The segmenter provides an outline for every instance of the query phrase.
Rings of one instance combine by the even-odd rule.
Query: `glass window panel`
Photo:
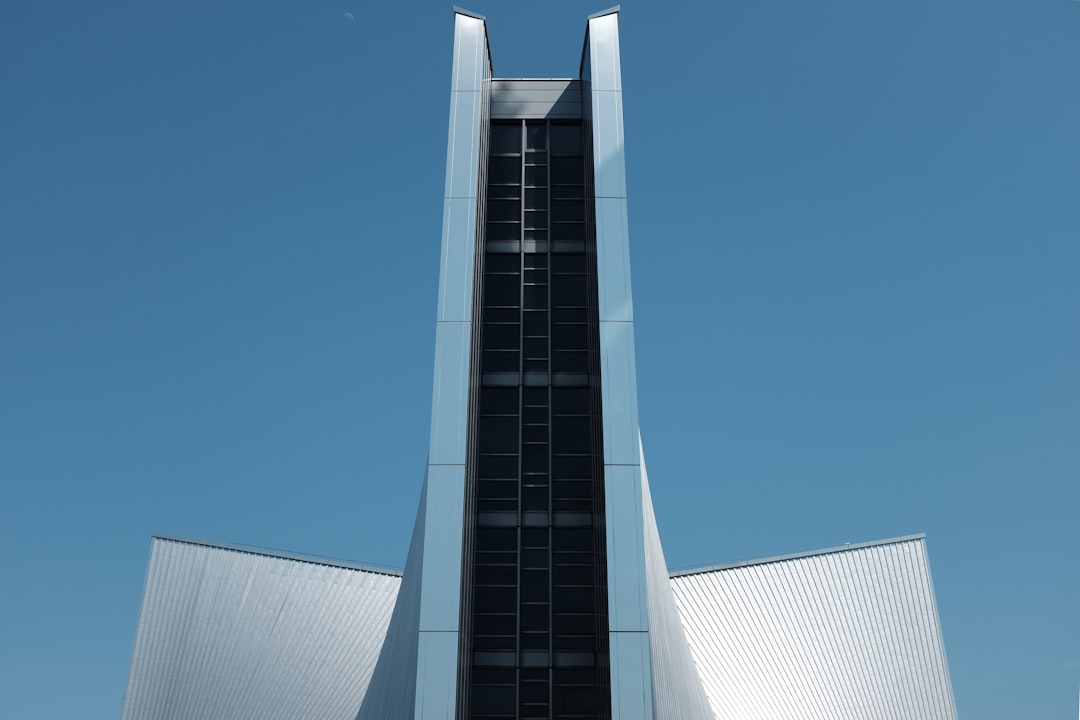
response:
[[[525,168],[525,186],[540,187],[547,185],[547,167],[543,166],[531,166]]]
[[[527,373],[546,374],[549,370],[548,362],[545,358],[544,360],[527,360],[523,361],[523,372]],[[527,379],[527,382],[534,384],[533,380]]]
[[[479,635],[512,635],[516,634],[516,630],[517,622],[515,614],[488,614],[478,613],[474,615],[474,631]]]
[[[485,274],[515,274],[520,272],[520,258],[513,255],[497,254],[486,254],[484,261],[484,270]]]
[[[492,124],[490,127],[490,139],[489,152],[493,154],[510,153],[521,153],[521,131],[520,124],[514,124]]]
[[[551,188],[550,192],[553,199],[585,199],[584,184],[570,184],[568,185],[558,185]]]
[[[590,614],[559,614],[552,618],[552,633],[560,635],[593,635],[596,631],[596,620],[594,616]]]
[[[546,148],[546,126],[542,123],[528,123],[526,126],[526,147],[531,150],[542,150]]]
[[[592,460],[590,456],[560,455],[556,455],[553,460],[552,474],[557,479],[582,479],[591,477],[591,467]]]
[[[593,547],[593,533],[592,529],[586,528],[558,528],[553,531],[553,549],[559,551],[579,551],[584,552],[591,551]]]
[[[543,188],[530,188],[525,191],[525,207],[528,209],[547,209],[548,203],[548,191]]]
[[[474,682],[471,700],[473,713],[483,715],[499,715],[506,714],[513,718],[517,704],[517,688],[513,685],[506,686],[500,685],[479,685]]]
[[[520,640],[520,647],[524,650],[547,650],[550,642],[550,636],[545,632],[541,633],[527,632],[522,632]],[[565,648],[563,649],[579,649],[578,648]]]
[[[488,204],[487,215],[487,220],[494,222],[511,221],[511,222],[520,220],[521,205],[519,200],[490,200]]]
[[[584,221],[584,201],[580,200],[557,200],[552,202],[551,208],[552,220],[557,221]]]
[[[487,323],[483,326],[482,343],[482,349],[499,350],[518,350],[520,343],[520,326],[516,324],[497,324]]]
[[[504,612],[513,612],[516,605],[517,592],[515,588],[489,587],[482,592],[475,594],[475,607],[478,612],[491,612],[495,613]]]
[[[593,685],[597,684],[597,677],[595,668],[557,668],[553,671],[555,683],[563,686],[574,685]]]
[[[521,180],[521,161],[519,157],[500,157],[494,156],[489,159],[489,171],[488,180],[489,184],[520,184]]]
[[[518,351],[486,350],[482,352],[481,365],[481,372],[501,373],[518,372],[520,365],[520,355]],[[567,370],[561,370],[565,372],[570,372]]]
[[[548,256],[545,254],[524,254],[524,265],[526,269],[544,269],[548,267]]]
[[[552,484],[551,492],[553,497],[561,499],[591,499],[593,492],[592,480],[582,479],[580,480],[555,480]]]
[[[489,200],[500,199],[519,199],[521,196],[521,188],[520,184],[515,184],[511,185],[490,185],[487,190],[487,197]]]
[[[556,715],[568,714],[585,716],[597,714],[599,708],[598,697],[599,688],[590,686],[576,686],[562,687],[556,686],[553,690],[553,708]]]
[[[550,147],[551,153],[579,155],[583,154],[582,125],[569,125],[553,124],[550,129]]]
[[[551,269],[553,273],[568,274],[578,274],[583,275],[587,272],[586,257],[581,254],[559,254],[551,257]]]
[[[499,479],[492,479],[484,478],[478,480],[478,496],[482,498],[505,499],[516,499],[518,494],[517,483],[513,478],[517,475],[517,458],[513,457],[508,459],[512,461],[513,467],[506,477]]]
[[[548,470],[549,458],[548,445],[524,445],[522,449],[522,470],[526,473],[546,473]]]
[[[589,416],[558,416],[553,418],[552,425],[553,449],[558,453],[589,453],[591,448],[590,421]],[[512,422],[515,418],[509,417]]]
[[[579,566],[558,566],[553,569],[553,584],[558,585],[593,585],[595,581],[594,572],[594,567],[590,565],[583,565]],[[557,631],[564,633],[579,634],[584,631],[575,630],[573,631],[563,629]]]
[[[523,405],[530,407],[547,407],[549,401],[548,390],[545,388],[524,388],[522,392]]]
[[[552,308],[552,322],[557,323],[578,323],[583,324],[588,322],[588,310],[584,307],[576,307],[572,308]]]
[[[508,650],[512,651],[517,648],[516,635],[504,636],[485,636],[475,632],[473,640],[473,647],[477,650]],[[565,647],[565,641],[558,649],[572,649]]]
[[[552,279],[552,304],[556,306],[584,306],[586,302],[586,275],[563,275],[553,274]]]
[[[521,626],[523,630],[534,631],[546,631],[549,626],[549,606],[546,603],[542,604],[535,604],[523,605],[521,608]]]
[[[549,488],[545,487],[526,487],[522,489],[522,511],[547,511],[549,502],[548,496],[549,494]]]
[[[520,290],[521,284],[519,275],[487,275],[484,279],[484,306],[517,306],[520,301]]]
[[[548,319],[546,311],[532,311],[523,313],[523,330],[525,336],[542,337],[548,335]]]
[[[502,479],[506,478],[517,477],[517,456],[506,457],[504,456],[486,456],[482,454],[476,463],[476,476],[479,477],[495,479],[496,478]],[[490,495],[490,497],[499,498],[503,495]]]
[[[528,442],[547,442],[549,431],[547,426],[543,425],[525,425],[523,428],[523,441]]]
[[[527,229],[547,229],[547,212],[539,210],[526,210],[524,217],[524,227]]]
[[[587,334],[588,326],[581,324],[554,324],[551,329],[551,345],[554,350],[586,350],[588,346],[587,341]]]
[[[518,509],[518,504],[516,499],[485,499],[478,494],[477,507],[479,513],[494,513],[505,512],[516,513]]]
[[[484,309],[483,314],[485,320],[489,322],[498,322],[513,323],[518,321],[520,314],[519,309],[515,307],[505,308],[495,308],[489,307]]]
[[[549,589],[548,574],[548,570],[536,570],[526,569],[521,571],[521,602],[547,602]]]
[[[590,635],[576,636],[559,636],[552,638],[552,645],[555,650],[560,650],[595,651],[597,644],[597,640],[595,636]]]
[[[517,529],[495,528],[482,528],[477,530],[476,537],[476,548],[479,550],[512,551],[517,549]],[[560,533],[572,532],[568,530],[560,530]]]
[[[488,651],[476,651],[473,655],[474,664],[480,666],[506,666],[513,667],[515,664],[515,659],[516,653],[512,652]],[[512,719],[512,715],[506,716]]]
[[[566,612],[574,612],[587,613],[595,610],[595,590],[591,587],[557,587],[552,589],[552,603],[553,611],[557,613]]]
[[[519,407],[519,396],[517,388],[489,388],[485,387],[480,390],[480,412],[487,415],[508,414],[517,415]],[[566,391],[558,391],[564,399]],[[565,404],[565,400],[561,398],[559,402]]]
[[[524,309],[546,309],[548,305],[548,285],[532,285],[524,287]]]
[[[588,414],[590,409],[590,391],[586,388],[553,388],[551,397],[552,409],[553,414],[567,415]]]
[[[585,226],[583,222],[553,222],[550,227],[551,238],[553,241],[566,242],[583,242],[585,235]]]
[[[549,687],[546,676],[542,682],[523,682],[520,687],[520,697],[522,703],[546,703],[548,698]],[[547,717],[547,715],[543,715],[540,717]]]
[[[522,531],[522,548],[547,549],[548,545],[549,531],[545,528],[524,528]]]
[[[551,182],[553,185],[562,184],[582,184],[584,176],[584,162],[582,157],[553,157],[550,164],[551,172]]]
[[[511,586],[515,584],[517,571],[513,565],[483,565],[476,568],[475,577],[476,585],[502,585]],[[494,630],[487,626],[483,626],[488,629],[476,630],[482,634],[502,634],[503,630]],[[513,627],[511,623],[509,632],[513,632]],[[493,621],[489,625],[494,628]]]
[[[563,373],[588,373],[588,352],[553,351],[551,359],[552,372]]]
[[[549,565],[548,549],[523,549],[521,552],[521,566],[524,568],[547,568]]]
[[[528,359],[547,359],[548,349],[548,344],[547,339],[542,337],[536,338],[525,338],[524,345],[525,357]]]
[[[518,420],[517,416],[501,415],[499,416],[480,416],[478,423],[478,448],[480,453],[513,453],[518,451]],[[579,418],[564,418],[563,421],[570,420]]]
[[[509,669],[485,667],[486,668],[478,668],[473,671],[472,678],[475,684],[507,684],[512,685],[516,683],[516,670],[512,668]]]
[[[548,409],[545,407],[527,407],[523,409],[523,422],[541,424],[546,424],[548,421]]]
[[[507,223],[500,223],[490,222],[486,224],[487,230],[486,240],[490,241],[501,242],[516,240],[520,240],[520,235],[521,227],[519,222]]]
[[[529,269],[525,270],[525,283],[540,283],[545,284],[547,283],[548,273],[546,268],[539,269]]]

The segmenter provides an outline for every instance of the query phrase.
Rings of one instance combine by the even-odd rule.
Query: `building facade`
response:
[[[578,79],[501,80],[493,72],[484,18],[456,11],[455,35],[430,450],[423,503],[392,635],[405,660],[388,651],[385,664],[400,669],[383,679],[378,670],[360,717],[440,718],[652,718],[655,705],[671,704],[685,718],[706,717],[707,703],[677,617],[658,540],[647,533],[645,508],[648,503],[638,434],[622,121],[617,9],[589,17]]]
[[[617,8],[589,17],[578,79],[499,79],[494,75],[484,18],[456,10],[429,456],[406,566],[401,574],[168,538],[155,538],[123,720],[273,720],[302,717],[320,720],[513,720],[535,718],[646,720],[858,718],[956,720],[922,537],[669,575],[656,526],[638,427]]]

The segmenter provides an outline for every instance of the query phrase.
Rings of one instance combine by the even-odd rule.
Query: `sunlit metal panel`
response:
[[[956,716],[923,536],[913,537],[675,574],[672,582],[690,645],[716,717],[746,720],[910,720],[955,720]]]
[[[263,552],[160,537],[154,538],[122,720],[266,720],[270,718],[318,718],[322,720],[351,720],[359,707],[381,649],[401,579],[391,571],[376,571],[315,560],[277,556]]]

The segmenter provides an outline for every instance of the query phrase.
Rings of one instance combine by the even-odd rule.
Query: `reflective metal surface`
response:
[[[330,720],[351,720],[359,706],[380,653],[401,577],[322,562],[305,561],[181,540],[154,538],[130,675],[121,720],[206,720],[211,717],[238,720],[315,717]]]
[[[672,582],[690,644],[716,717],[755,720],[798,718],[808,720],[911,720],[955,720],[956,714],[931,583],[924,538],[916,537],[675,575]]]

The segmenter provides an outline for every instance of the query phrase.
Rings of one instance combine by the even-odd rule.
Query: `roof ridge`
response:
[[[857,543],[853,543],[821,549],[810,550],[714,565],[673,570],[668,572],[671,578],[719,571],[744,567],[767,564],[810,557],[832,554],[867,548],[922,540],[926,538],[925,532],[909,535],[886,539]]]
[[[339,568],[360,571],[389,576],[401,577],[403,573],[401,569],[369,564],[363,564],[326,556],[314,555],[244,544],[212,542],[158,533],[154,533],[151,537],[156,540],[161,540],[236,552]]]

